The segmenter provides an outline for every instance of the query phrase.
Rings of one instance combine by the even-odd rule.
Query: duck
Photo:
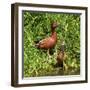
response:
[[[63,41],[58,52],[56,60],[57,61],[56,66],[62,67],[64,70],[64,66],[66,70],[67,68],[67,67],[65,63],[63,62],[67,59],[67,55],[65,51],[65,42]]]
[[[55,47],[55,46],[57,42],[57,34],[55,30],[58,26],[57,22],[55,21],[51,23],[51,35],[50,36],[45,38],[45,39],[40,40],[35,46],[40,49],[43,49],[48,50]]]

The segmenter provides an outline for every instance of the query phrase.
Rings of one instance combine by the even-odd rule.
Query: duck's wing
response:
[[[51,38],[46,38],[44,39],[40,41],[39,40],[39,44],[43,45],[44,44],[48,43],[49,42]]]
[[[48,47],[48,43],[49,43],[51,38],[49,37],[50,38],[46,38],[38,42],[40,43],[37,44],[39,48],[47,48]]]
[[[41,48],[46,47],[48,43],[50,40],[50,38],[48,38],[41,40],[39,43]]]

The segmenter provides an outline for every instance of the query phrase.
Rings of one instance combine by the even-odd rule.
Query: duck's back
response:
[[[56,39],[54,39],[51,37],[44,39],[39,42],[39,48],[46,49],[53,48],[54,47],[56,43]]]

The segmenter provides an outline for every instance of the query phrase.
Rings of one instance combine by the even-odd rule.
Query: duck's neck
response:
[[[52,38],[57,39],[57,32],[56,34],[55,29],[53,29],[51,35]]]

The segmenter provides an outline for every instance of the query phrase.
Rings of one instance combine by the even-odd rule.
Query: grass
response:
[[[75,75],[80,73],[80,15],[78,14],[71,14],[51,13],[33,12],[24,11],[23,13],[24,23],[24,77],[28,77],[45,76],[63,75]],[[61,24],[60,25],[56,30],[58,38],[58,40],[57,44],[53,49],[53,54],[49,60],[48,59],[47,51],[39,49],[38,50],[35,46],[35,41],[38,41],[44,38],[49,36],[51,32],[50,26],[52,21],[56,21]],[[65,63],[68,68],[67,70],[61,70],[63,69],[53,67],[56,63],[56,59],[57,53],[60,47],[62,39],[63,41],[64,39],[66,48],[65,52],[67,56],[67,61],[66,59]]]

